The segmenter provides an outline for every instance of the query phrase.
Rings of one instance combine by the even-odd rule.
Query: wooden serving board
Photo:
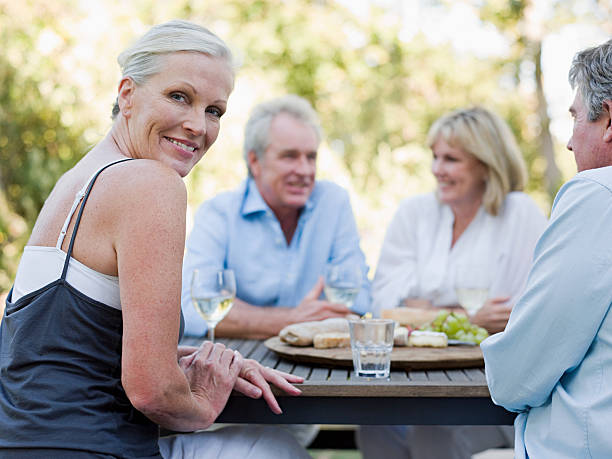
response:
[[[484,363],[482,352],[479,346],[464,346],[451,346],[444,348],[406,347],[393,347],[391,362],[391,368],[416,369],[449,369],[482,367]],[[292,361],[314,363],[329,366],[340,366],[353,367],[351,348],[316,349],[312,346],[306,347],[292,346],[282,342],[278,336],[265,340],[266,347],[282,357]]]

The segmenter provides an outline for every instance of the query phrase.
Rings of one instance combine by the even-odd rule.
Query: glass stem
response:
[[[214,342],[214,338],[215,326],[209,326],[208,331],[208,337],[211,342]]]

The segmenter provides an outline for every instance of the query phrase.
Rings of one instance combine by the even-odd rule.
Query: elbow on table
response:
[[[520,413],[529,409],[523,389],[517,385],[500,384],[498,385],[488,380],[489,391],[492,399],[495,404],[501,406],[508,411]]]

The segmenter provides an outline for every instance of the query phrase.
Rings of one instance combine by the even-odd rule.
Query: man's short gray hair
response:
[[[129,77],[138,85],[142,84],[150,77],[158,72],[162,64],[162,56],[177,52],[197,52],[226,60],[233,72],[236,66],[231,51],[225,42],[206,28],[191,22],[183,20],[172,20],[167,22],[154,26],[140,38],[133,43],[119,55],[117,59],[122,72],[122,78]],[[116,101],[112,113],[112,119],[120,112]]]
[[[290,94],[264,102],[259,104],[253,109],[245,127],[245,131],[243,149],[243,155],[248,167],[248,154],[251,150],[256,154],[257,158],[261,158],[269,144],[269,132],[271,123],[274,118],[281,113],[285,113],[313,128],[317,137],[319,143],[322,138],[322,131],[317,113],[315,111],[307,100],[296,95]]]
[[[602,112],[602,107],[605,100],[612,100],[612,39],[600,45],[589,48],[579,52],[574,56],[569,72],[569,81],[572,89],[577,89],[588,111],[588,117],[589,121],[594,121],[598,120]]]

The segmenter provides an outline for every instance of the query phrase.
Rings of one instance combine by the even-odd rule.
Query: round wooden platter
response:
[[[394,347],[392,352],[391,361],[392,368],[415,369],[450,369],[483,367],[484,363],[480,346],[472,346],[460,345],[443,348],[409,347]],[[279,337],[275,336],[265,341],[265,345],[280,356],[291,361],[313,363],[328,366],[338,366],[353,367],[351,348],[316,349],[311,346],[307,347],[291,346],[281,341]]]

